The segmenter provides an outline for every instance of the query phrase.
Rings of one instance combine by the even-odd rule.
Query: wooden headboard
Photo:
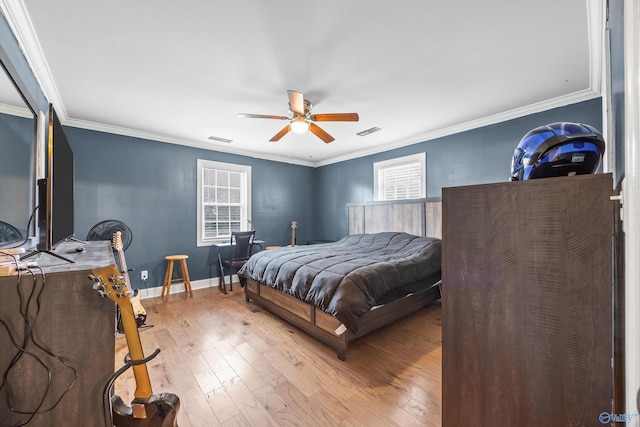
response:
[[[442,207],[441,198],[425,198],[408,200],[358,203],[347,203],[348,217],[348,226],[349,234],[375,233],[386,231],[393,231],[404,232],[419,236],[442,238]]]

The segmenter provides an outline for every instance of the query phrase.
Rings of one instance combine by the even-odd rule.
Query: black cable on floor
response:
[[[35,415],[49,412],[58,406],[60,402],[76,383],[79,373],[71,364],[36,340],[34,333],[34,328],[40,312],[41,304],[40,300],[45,286],[45,274],[38,266],[39,275],[30,270],[19,270],[16,258],[16,266],[18,273],[16,287],[19,298],[19,311],[24,323],[25,330],[21,342],[16,339],[9,326],[4,320],[0,318],[0,323],[4,328],[13,346],[17,351],[2,376],[2,381],[0,385],[0,391],[5,389],[7,405],[12,412],[29,416],[27,420],[17,426],[23,426],[29,423]],[[45,389],[35,407],[29,410],[15,407],[11,399],[11,387],[9,381],[10,373],[24,356],[30,357],[34,360],[46,371],[47,381]],[[42,408],[50,392],[53,379],[53,374],[51,369],[42,358],[27,349],[30,343],[47,355],[55,359],[72,372],[73,378],[65,389],[49,408]],[[33,281],[33,285],[26,299],[22,292],[20,284],[22,279],[27,274],[31,274]],[[30,317],[29,312],[35,295],[35,313]],[[42,278],[42,285],[36,293],[38,276]]]

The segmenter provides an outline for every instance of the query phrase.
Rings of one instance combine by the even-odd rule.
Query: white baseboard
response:
[[[191,288],[192,290],[216,287],[218,286],[218,277],[212,277],[214,278],[200,279],[202,280],[191,281]],[[160,297],[162,293],[162,286],[155,286],[157,287],[145,288],[139,288],[140,296],[140,300],[155,297]],[[183,282],[175,281],[177,282],[171,284],[170,293],[171,295],[179,293],[185,292],[185,287]],[[236,274],[233,277],[233,283],[239,285],[239,279]],[[228,276],[224,279],[228,280]]]

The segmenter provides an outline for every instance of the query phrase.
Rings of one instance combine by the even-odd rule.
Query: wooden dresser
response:
[[[0,372],[6,376],[6,382],[0,390],[0,425],[17,425],[29,420],[29,414],[19,414],[8,407],[7,396],[16,411],[34,412],[42,399],[41,413],[34,415],[28,426],[104,426],[104,411],[102,403],[103,388],[114,367],[115,307],[112,301],[99,296],[88,276],[93,268],[114,264],[114,258],[109,242],[89,242],[85,245],[75,242],[67,242],[60,245],[55,252],[76,262],[71,264],[48,254],[40,254],[28,260],[37,260],[44,273],[44,278],[40,275],[23,274],[19,281],[17,276],[1,277],[0,318],[6,325],[0,325]],[[11,341],[10,335],[19,346],[26,341],[26,351],[19,357],[19,350]],[[32,325],[32,336],[25,337],[28,320]],[[81,245],[86,249],[80,253],[74,250]],[[74,370],[78,373],[74,383]]]
[[[443,426],[559,426],[600,425],[599,414],[612,411],[612,238],[615,203],[610,200],[613,185],[610,173],[443,189]]]

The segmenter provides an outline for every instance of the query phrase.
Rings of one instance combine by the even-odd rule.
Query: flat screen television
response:
[[[50,252],[60,243],[72,237],[74,233],[74,156],[63,129],[53,108],[50,104],[49,111],[49,122],[48,143],[46,149],[47,169],[46,178],[39,180],[38,185],[39,205],[38,209],[39,239],[37,249],[42,252]]]

